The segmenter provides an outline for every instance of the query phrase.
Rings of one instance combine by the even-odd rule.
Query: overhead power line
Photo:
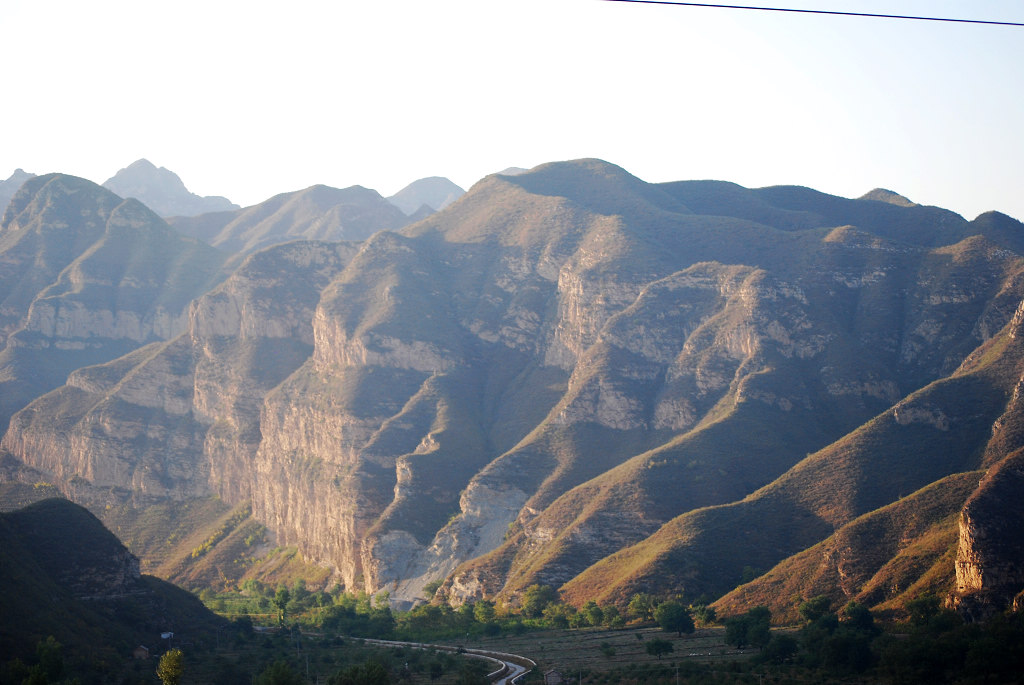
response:
[[[1024,27],[1024,23],[1014,22],[958,18],[927,16],[853,12],[810,9],[735,5],[688,2],[680,2],[673,0],[603,0],[610,2],[620,2],[630,4],[649,4],[709,8],[763,11],[840,16],[914,20],[959,23],[1020,27]]]

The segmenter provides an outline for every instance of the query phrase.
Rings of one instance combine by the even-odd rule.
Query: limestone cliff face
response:
[[[215,493],[233,502],[251,498],[254,479],[250,464],[259,442],[259,411],[264,395],[307,357],[311,351],[312,313],[319,290],[353,253],[347,244],[295,243],[255,256],[215,291],[193,303],[189,313],[190,331],[167,343],[151,345],[109,364],[75,371],[64,386],[15,416],[2,445],[28,464],[67,484],[80,477],[100,486],[131,487],[136,493],[156,497],[190,498]]]
[[[1021,495],[1024,491],[1024,452],[1018,450],[991,468],[982,480],[977,490],[964,506],[959,519],[959,541],[956,560],[956,598],[959,608],[969,615],[981,617],[1010,606],[1015,596],[1024,590],[1024,506]]]

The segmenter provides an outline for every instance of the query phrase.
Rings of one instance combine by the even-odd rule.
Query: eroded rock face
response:
[[[312,350],[312,313],[320,290],[355,251],[346,244],[294,243],[255,256],[214,292],[194,302],[189,313],[190,331],[167,343],[151,345],[113,363],[74,372],[64,387],[44,397],[16,416],[2,444],[28,464],[67,482],[81,477],[98,486],[131,487],[136,493],[157,497],[189,498],[215,493],[234,503],[253,497],[254,474],[250,466],[260,440],[259,417],[265,394],[302,363]]]
[[[989,470],[975,493],[964,506],[959,521],[959,540],[956,562],[956,603],[959,609],[968,616],[979,618],[1011,606],[1015,598],[1024,588],[1024,474],[1024,452],[1016,451]]]

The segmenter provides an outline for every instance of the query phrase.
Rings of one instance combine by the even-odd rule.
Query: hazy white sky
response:
[[[177,172],[194,193],[225,195],[244,206],[316,183],[369,186],[388,196],[420,176],[442,175],[467,188],[488,172],[578,157],[602,157],[649,181],[715,178],[749,186],[798,184],[845,196],[858,196],[875,187],[887,187],[920,203],[944,206],[971,218],[990,208],[1024,219],[1024,29],[629,4],[596,0],[344,0],[339,2],[190,0],[1,0],[0,17],[3,104],[0,110],[0,178],[20,167],[35,173],[62,171],[101,182],[141,156]],[[777,0],[776,6],[1024,21],[1023,0]]]

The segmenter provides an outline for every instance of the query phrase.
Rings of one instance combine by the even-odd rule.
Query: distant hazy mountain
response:
[[[0,217],[2,217],[3,213],[11,199],[24,182],[36,176],[34,174],[28,173],[19,168],[5,181],[0,181]]]
[[[446,178],[440,177],[428,177],[413,182],[387,200],[400,209],[408,216],[418,212],[425,205],[435,211],[441,210],[465,194],[465,190]]]
[[[175,173],[163,167],[157,167],[145,159],[140,159],[127,167],[118,171],[113,177],[104,182],[103,186],[122,197],[138,199],[162,217],[179,216],[192,216],[209,212],[238,209],[238,205],[233,204],[226,198],[218,196],[202,197],[190,192]]]
[[[396,207],[375,191],[359,186],[340,189],[316,185],[302,190],[277,195],[259,204],[232,211],[216,212],[193,217],[175,217],[168,222],[181,233],[198,238],[220,249],[244,255],[278,243],[299,239],[336,241],[343,240],[363,240],[379,230],[396,230],[409,223],[409,219]]]

